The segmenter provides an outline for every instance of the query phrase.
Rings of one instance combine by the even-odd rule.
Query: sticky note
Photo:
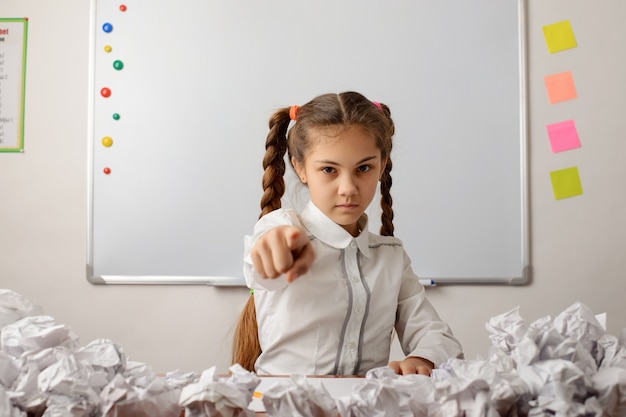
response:
[[[581,147],[579,136],[573,120],[568,120],[561,122],[547,125],[547,130],[552,152],[555,153]]]
[[[552,104],[577,98],[577,94],[574,83],[571,71],[566,71],[564,72],[545,76],[544,79],[549,101]]]
[[[577,166],[563,169],[550,172],[554,196],[557,200],[580,195],[583,193]]]
[[[567,20],[544,26],[543,29],[544,36],[549,52],[554,53],[573,48],[577,46],[577,44],[570,22]]]

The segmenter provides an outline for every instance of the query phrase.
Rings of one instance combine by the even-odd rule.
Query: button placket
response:
[[[345,250],[345,255],[344,259],[346,272],[349,278],[352,295],[352,306],[346,327],[344,350],[342,349],[340,368],[344,372],[353,372],[359,361],[358,353],[358,349],[363,318],[363,307],[365,304],[367,295],[361,278],[358,263],[358,248],[356,242],[352,241]]]

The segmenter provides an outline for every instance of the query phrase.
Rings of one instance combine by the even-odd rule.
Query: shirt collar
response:
[[[358,221],[359,228],[362,232],[355,238],[343,228],[329,218],[318,208],[310,201],[301,213],[301,218],[304,225],[310,233],[324,243],[332,247],[339,249],[345,249],[351,242],[355,241],[359,249],[364,256],[369,257],[369,243],[368,220],[367,214],[364,213]]]

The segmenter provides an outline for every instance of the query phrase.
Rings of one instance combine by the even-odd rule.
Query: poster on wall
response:
[[[0,152],[24,152],[24,108],[27,34],[28,18],[0,18]]]

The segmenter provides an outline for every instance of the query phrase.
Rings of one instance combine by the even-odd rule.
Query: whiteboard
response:
[[[463,283],[525,284],[529,282],[528,201],[525,72],[525,5],[523,0],[404,0],[385,2],[378,0],[266,0],[181,0],[129,1],[91,0],[89,129],[88,232],[87,277],[91,283],[148,283],[242,285],[243,236],[251,232],[260,212],[262,161],[269,116],[278,108],[306,102],[321,93],[357,91],[390,107],[396,127],[392,162],[395,235],[403,241],[417,274],[438,284]],[[307,200],[301,192],[285,195],[284,206],[297,208]],[[375,201],[369,210],[372,231],[378,232],[380,210]]]

